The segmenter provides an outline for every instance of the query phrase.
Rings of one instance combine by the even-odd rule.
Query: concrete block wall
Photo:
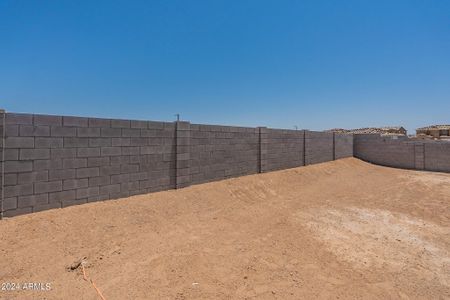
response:
[[[325,132],[305,131],[305,165],[320,163],[334,160],[334,134],[329,132]]]
[[[446,172],[450,172],[450,142],[429,142],[423,144],[423,165],[425,170],[433,171]]]
[[[191,184],[195,184],[218,180],[233,177],[258,173],[259,171],[260,135],[259,128],[224,126],[196,124],[191,124],[190,141],[190,166]]]
[[[6,217],[49,209],[62,207],[94,201],[110,199],[174,188],[177,177],[175,159],[176,154],[175,123],[71,117],[6,113],[5,118],[4,162],[4,191],[2,199],[2,215]]]
[[[1,220],[3,210],[4,188],[4,153],[5,127],[5,111],[0,109],[0,218]]]
[[[190,165],[190,139],[191,131],[189,122],[181,121],[176,121],[176,156],[175,160],[176,166],[176,189],[181,188],[189,186],[191,182]]]
[[[376,164],[400,168],[411,169],[415,169],[415,148],[414,144],[401,139],[394,139],[389,136],[382,136],[375,134],[358,134],[354,136],[354,155],[359,158]]]
[[[373,134],[359,135],[354,135],[354,156],[361,159],[377,164],[387,166],[400,168],[422,170],[445,172],[450,172],[450,143],[443,141],[424,141],[410,140],[406,138],[396,139],[392,137]]]
[[[0,152],[2,171],[0,175],[0,217],[6,217],[95,201],[112,199],[157,191],[186,187],[190,185],[239,176],[295,167],[332,160],[336,157],[352,156],[352,139],[347,136],[341,138],[329,133],[277,129],[195,124],[186,121],[162,122],[90,118],[28,114],[4,113],[0,112]]]
[[[353,147],[354,149],[353,140],[353,135],[349,134],[337,134],[337,132],[334,136],[335,152],[335,157],[333,158],[337,159],[349,157],[353,157]]]
[[[279,170],[281,169],[292,168],[305,165],[304,145],[305,135],[305,131],[303,130],[268,129],[267,130],[267,161],[265,171]]]

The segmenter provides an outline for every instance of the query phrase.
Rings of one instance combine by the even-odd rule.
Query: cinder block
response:
[[[6,137],[5,140],[5,148],[34,148],[34,137]]]
[[[65,169],[80,168],[87,167],[88,161],[86,158],[65,158],[67,159],[63,159],[63,168]]]
[[[77,148],[77,156],[80,157],[95,157],[100,156],[100,148]]]
[[[44,181],[48,181],[48,171],[46,170],[44,171],[37,171],[33,172],[19,173],[18,176],[18,183],[20,184],[24,184],[37,182]]]
[[[63,146],[63,138],[52,138],[40,137],[36,137],[35,140],[35,148],[62,148]]]
[[[190,164],[190,161],[188,160],[185,160],[181,161],[177,161],[176,163],[177,169],[189,168]]]
[[[136,165],[122,164],[121,167],[121,173],[135,173],[139,171],[139,165],[135,164]]]
[[[70,206],[79,205],[87,203],[87,199],[77,199],[75,200],[63,200],[61,204],[62,208],[68,207]]]
[[[57,148],[55,149],[50,149],[50,154],[52,159],[65,158],[73,158],[77,156],[77,149],[75,148]]]
[[[130,124],[131,126],[131,128],[133,128],[146,129],[147,127],[147,121],[131,120]]]
[[[4,156],[5,161],[12,160],[18,160],[19,158],[19,149],[5,149],[3,150],[5,158]]]
[[[89,141],[89,147],[104,147],[111,146],[112,143],[111,138],[90,138]]]
[[[98,186],[109,185],[110,183],[110,177],[108,176],[102,176],[100,177],[93,177],[89,178],[89,186]]]
[[[77,136],[80,137],[99,137],[100,135],[100,128],[96,128],[89,127],[85,128],[77,128]]]
[[[42,136],[47,137],[45,136],[50,136],[50,127],[48,126],[42,126],[24,125],[20,125],[19,130],[19,135],[22,136]]]
[[[109,166],[105,166],[99,167],[100,169],[100,176],[106,176],[110,175],[121,174],[121,170],[120,165],[113,165]]]
[[[88,187],[88,178],[83,178],[85,179],[74,179],[64,180],[63,183],[63,188],[64,190],[68,190],[75,189],[84,188]]]
[[[111,127],[111,121],[110,119],[94,118],[89,118],[89,127],[96,127],[107,128]]]
[[[88,197],[87,201],[90,202],[94,202],[108,200],[110,199],[109,195],[96,195],[98,196],[94,196]]]
[[[20,125],[18,124],[27,125],[32,125],[33,123],[33,115],[31,114],[26,114],[10,113],[6,113],[5,116],[5,123],[7,124]]]
[[[110,158],[108,157],[89,157],[88,160],[88,167],[89,167],[108,166],[110,163]]]
[[[190,131],[186,130],[182,131],[184,130],[177,130],[176,136],[178,140],[179,137],[180,138],[189,138],[190,136]]]
[[[60,180],[56,181],[44,182],[40,182],[34,183],[34,191],[36,194],[53,192],[60,191],[62,191],[62,181]]]
[[[130,146],[130,143],[131,139],[129,138],[112,138],[112,141],[111,146],[126,146]],[[109,146],[111,145],[101,145],[104,146]]]
[[[112,184],[114,185],[110,185],[102,186],[100,188],[100,194],[108,194],[119,193],[120,191],[120,184]]]
[[[16,185],[18,182],[18,174],[14,173],[10,174],[4,174],[4,185]]]
[[[190,138],[177,138],[177,142],[176,140],[177,145],[183,146],[188,145],[190,145]]]
[[[18,197],[18,207],[20,208],[33,206],[38,205],[47,204],[48,202],[48,194],[46,193],[42,194],[25,196],[22,196]]]
[[[144,146],[149,144],[149,140],[145,138],[138,138],[134,137],[136,138],[130,138],[130,144],[128,145],[133,146]]]
[[[97,167],[92,167],[90,168],[84,168],[76,169],[76,177],[79,178],[95,177],[99,176],[99,168]]]
[[[12,217],[21,215],[28,214],[32,212],[32,207],[27,207],[25,208],[21,208],[10,210],[8,210],[3,213],[4,217]]]
[[[122,147],[122,154],[125,155],[139,155],[140,153],[140,148],[138,147]]]
[[[140,129],[122,129],[122,137],[140,137]]]
[[[150,129],[156,129],[161,130],[159,129],[164,129],[164,123],[162,122],[151,121],[147,121],[147,128]]]
[[[70,179],[74,179],[76,175],[76,169],[62,169],[60,170],[50,170],[49,173],[49,180],[55,180]]]
[[[3,199],[3,210],[7,210],[16,209],[18,207],[17,204],[17,197],[10,197]]]
[[[134,174],[122,174],[112,175],[110,178],[110,182],[111,184],[122,183],[131,181],[131,178],[139,178],[139,175],[144,174],[146,173],[136,173]],[[138,179],[133,179],[136,180],[140,180]]]
[[[66,191],[50,193],[49,192],[49,197],[48,202],[51,203],[60,202],[60,203],[64,201],[75,200],[76,198],[76,191],[74,190],[68,190]]]
[[[186,176],[191,174],[190,169],[191,168],[185,168],[183,169],[177,169],[176,171],[176,175],[179,176]]]
[[[81,117],[63,116],[63,124],[64,126],[83,127],[87,127],[88,125],[88,120],[90,119]]]
[[[34,125],[38,125],[36,126],[43,125],[47,125],[62,126],[62,118],[61,116],[43,115],[34,115]]]
[[[37,205],[33,207],[33,212],[38,212],[47,210],[52,209],[61,208],[61,203],[57,202],[56,203],[52,203],[40,205]]]
[[[79,199],[85,198],[93,196],[99,195],[99,187],[89,187],[87,188],[77,189],[76,192],[76,198]]]
[[[56,137],[76,137],[76,128],[74,127],[65,127],[55,126],[51,126],[51,136]]]
[[[153,154],[157,153],[157,147],[155,146],[144,146],[140,147],[140,154],[143,155]]]
[[[18,184],[20,185],[9,186],[5,186],[4,189],[4,196],[5,198],[19,196],[25,195],[29,195],[33,194],[33,184]]]
[[[121,135],[122,133],[120,128],[101,128],[101,136],[104,137],[121,137]]]
[[[60,169],[63,167],[62,160],[63,159],[59,159],[53,158],[50,160],[37,160],[33,161],[33,169],[36,171],[45,170]]]
[[[20,153],[19,158],[21,160],[26,160],[45,159],[49,159],[50,157],[50,150],[48,149],[20,149]]]
[[[121,148],[119,147],[101,147],[101,156],[114,156],[121,155]]]
[[[139,189],[139,181],[135,181],[133,182],[127,182],[121,183],[121,191],[134,191]]]
[[[187,153],[177,153],[176,157],[177,161],[188,160],[190,159],[190,154],[189,152]]]
[[[113,119],[115,120],[111,120],[111,128],[130,128],[130,120],[125,120]]]
[[[29,161],[5,161],[4,163],[5,173],[14,173],[29,172],[33,170],[33,162]]]
[[[87,147],[89,146],[89,142],[88,144],[89,139],[87,138],[81,138],[67,137],[65,138],[64,139],[64,147],[67,148]]]

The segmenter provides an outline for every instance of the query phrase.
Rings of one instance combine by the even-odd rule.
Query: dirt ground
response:
[[[74,263],[82,259],[86,272],[106,299],[310,299],[314,298],[337,299],[450,299],[450,174],[412,171],[375,166],[352,158],[327,163],[199,185],[187,188],[43,212],[0,221],[0,282],[31,283],[50,283],[49,290],[0,291],[0,299],[100,299],[92,283],[83,279],[82,267]]]

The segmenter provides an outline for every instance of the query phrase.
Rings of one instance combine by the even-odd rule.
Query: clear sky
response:
[[[291,128],[296,125],[300,128],[319,130],[335,127],[352,128],[369,126],[402,125],[410,129],[434,123],[450,123],[450,1],[442,0],[338,0],[282,1],[212,0],[88,1],[0,0],[0,106],[8,111],[21,112],[173,121],[175,112],[194,123],[204,123]]]

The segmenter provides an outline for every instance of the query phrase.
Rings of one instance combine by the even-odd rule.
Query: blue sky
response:
[[[450,123],[450,1],[381,0],[289,1],[205,1],[113,1],[36,1],[0,0],[0,106],[8,111],[172,121],[176,112],[193,123],[204,123],[291,128],[296,125],[300,128],[319,130],[335,127],[347,128],[388,125],[402,125],[411,130],[419,126],[435,123]]]

